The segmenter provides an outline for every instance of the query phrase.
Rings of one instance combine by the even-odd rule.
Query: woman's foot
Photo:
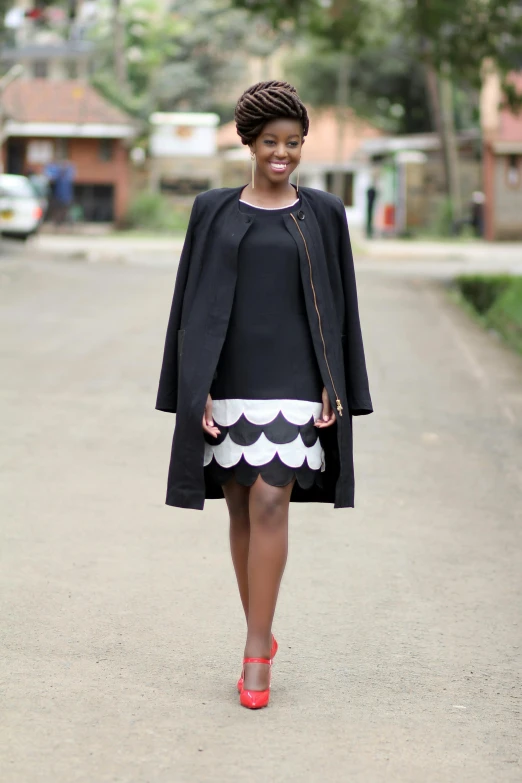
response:
[[[272,633],[272,640],[270,654],[270,659],[273,660],[277,652],[278,648],[278,644],[275,638]],[[243,685],[244,677],[244,668],[243,668],[239,679],[237,683],[237,689],[240,694]]]
[[[267,680],[263,683],[263,687],[255,687],[250,686],[246,689],[244,685],[240,693],[240,704],[249,709],[258,709],[268,706],[270,695],[270,682],[272,659],[257,657],[245,657],[243,661],[246,681],[248,678],[248,672],[250,668],[256,667],[260,669],[264,669],[264,675],[262,679]]]

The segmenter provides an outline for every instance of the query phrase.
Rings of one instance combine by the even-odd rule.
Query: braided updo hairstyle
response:
[[[238,134],[244,145],[251,144],[259,135],[266,124],[272,120],[281,119],[294,119],[301,122],[303,129],[303,136],[307,135],[309,127],[309,120],[306,108],[299,97],[295,88],[285,81],[266,81],[257,83],[246,90],[238,100],[235,111],[235,120]]]

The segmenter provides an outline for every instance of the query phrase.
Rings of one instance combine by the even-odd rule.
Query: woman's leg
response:
[[[224,485],[223,489],[229,512],[230,520],[230,526],[229,533],[231,554],[239,590],[241,600],[247,621],[248,623],[248,605],[249,601],[248,580],[248,562],[250,535],[249,504],[249,488],[238,484],[233,477]]]
[[[250,489],[249,500],[250,537],[248,564],[248,631],[244,657],[270,657],[272,625],[280,584],[286,563],[288,548],[288,515],[290,498],[294,481],[284,487],[274,487],[265,483],[259,476]],[[269,683],[269,668],[262,664],[250,664],[245,667],[245,689],[265,690]]]

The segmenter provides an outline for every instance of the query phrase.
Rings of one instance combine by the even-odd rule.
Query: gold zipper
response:
[[[313,281],[312,266],[307,244],[306,240],[294,215],[291,212],[291,217],[292,217],[303,241],[309,266],[310,282],[314,299],[314,304],[318,320],[320,334],[323,346],[324,357],[336,399],[336,405],[339,416],[342,416],[343,408],[335,387],[327,356],[320,312],[317,303],[317,299]]]

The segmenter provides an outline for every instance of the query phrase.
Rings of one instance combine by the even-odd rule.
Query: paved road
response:
[[[162,265],[89,264],[79,261],[44,261],[31,252],[0,260],[1,457],[2,537],[0,592],[3,690],[0,768],[1,783],[267,783],[389,783],[517,783],[521,782],[522,428],[522,363],[455,309],[435,283],[415,272],[387,274],[385,266],[359,267],[361,304],[376,415],[356,421],[357,509],[340,511],[311,505],[292,509],[290,559],[275,627],[281,648],[274,668],[272,705],[258,714],[240,709],[235,691],[244,630],[227,549],[227,520],[222,501],[209,502],[203,513],[174,510],[162,505],[173,419],[152,410],[174,271]]]

